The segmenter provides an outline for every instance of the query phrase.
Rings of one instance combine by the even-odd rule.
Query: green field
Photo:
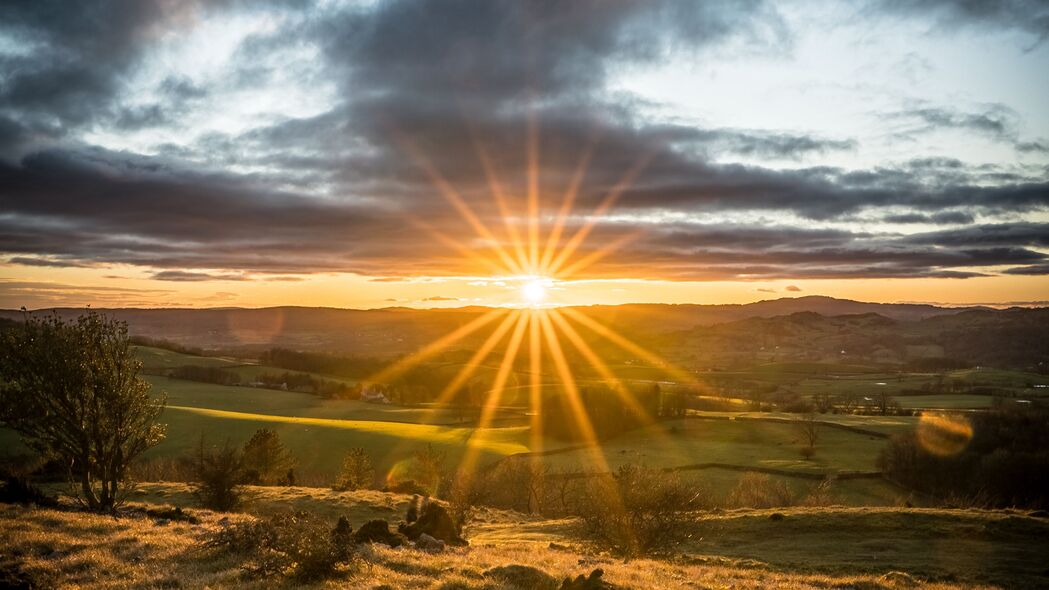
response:
[[[146,456],[151,457],[176,457],[189,451],[202,435],[216,443],[227,439],[239,445],[259,428],[274,428],[299,462],[300,473],[323,478],[333,478],[346,451],[357,446],[367,450],[381,475],[391,473],[413,452],[429,444],[446,454],[451,466],[462,460],[468,448],[474,448],[481,465],[510,455],[571,446],[568,442],[543,439],[541,448],[533,448],[526,416],[507,410],[496,427],[479,430],[470,425],[456,426],[454,411],[443,409],[409,408],[347,400],[327,400],[304,393],[198,383],[156,376],[147,376],[155,391],[166,393],[169,403],[162,420],[168,424],[168,438]],[[666,422],[605,441],[600,448],[602,460],[595,460],[593,450],[577,450],[545,456],[542,460],[554,470],[575,471],[615,468],[626,463],[641,463],[653,467],[681,468],[706,463],[721,463],[744,468],[775,469],[807,475],[832,475],[843,472],[871,472],[885,438],[838,428],[822,427],[815,457],[807,460],[800,455],[801,439],[792,414],[700,412],[686,419]],[[892,504],[901,491],[877,479],[840,480],[833,486],[844,504]],[[827,415],[819,419],[886,435],[912,428],[918,418]],[[724,497],[737,483],[743,472],[716,468],[683,471]],[[801,495],[817,481],[812,479],[772,475],[787,482]]]
[[[195,366],[220,368],[237,374],[245,382],[251,382],[257,380],[263,374],[278,375],[286,373],[296,375],[306,374],[321,379],[343,383],[347,385],[354,385],[357,380],[323,374],[298,371],[257,364],[254,360],[223,357],[195,356],[163,349],[143,346],[134,346],[134,352],[136,356],[142,363],[144,372],[151,373],[158,373],[171,369],[183,366]]]
[[[353,400],[329,400],[303,393],[244,387],[234,387],[192,382],[155,376],[146,376],[156,391],[166,393],[168,406],[161,420],[168,425],[168,436],[160,445],[147,453],[147,457],[173,457],[188,452],[203,434],[211,442],[220,443],[227,439],[239,445],[260,427],[276,430],[298,461],[301,472],[334,477],[345,453],[356,446],[366,449],[380,471],[386,473],[405,457],[429,444],[446,453],[450,461],[459,461],[469,446],[476,448],[483,462],[526,451],[527,428],[519,425],[526,419],[516,414],[508,414],[499,422],[511,424],[476,432],[476,428],[455,426],[453,412],[445,409],[408,408],[392,405],[371,404]]]
[[[446,454],[448,467],[456,467],[470,450],[482,466],[516,454],[562,449],[577,444],[543,438],[534,447],[527,415],[519,409],[501,408],[490,428],[477,429],[475,416],[462,423],[455,409],[371,404],[353,400],[331,400],[304,393],[239,386],[225,386],[147,375],[155,393],[166,395],[168,406],[161,420],[168,425],[167,439],[146,454],[146,458],[173,458],[187,454],[202,437],[214,444],[228,440],[239,446],[261,427],[275,430],[295,457],[300,475],[316,482],[334,479],[345,453],[356,446],[366,449],[376,467],[377,478],[397,473],[413,453],[429,445]],[[914,428],[919,418],[824,414],[814,457],[801,456],[802,436],[792,413],[692,412],[687,418],[661,423],[604,441],[600,446],[543,455],[542,461],[555,471],[574,472],[613,469],[628,463],[680,470],[684,476],[708,487],[716,496],[724,497],[737,485],[745,470],[770,470],[770,477],[784,481],[801,497],[824,476],[877,472],[876,459],[888,436]],[[871,372],[858,367],[795,363],[759,367],[748,373],[811,386],[817,382],[827,388],[902,387],[898,384],[930,377],[910,375],[892,382],[884,372]],[[848,505],[892,505],[907,493],[877,478],[843,479],[832,484],[836,500]],[[139,346],[137,353],[148,367],[159,368],[205,363],[239,372],[246,377],[280,369],[249,364],[242,360],[192,356]],[[989,405],[990,396],[945,394],[898,396],[903,407],[970,408]],[[959,373],[958,378],[1011,383],[1029,379],[1028,374],[972,370]],[[0,432],[0,444],[16,445],[14,435]]]

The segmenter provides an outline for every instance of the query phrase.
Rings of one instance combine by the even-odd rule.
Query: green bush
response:
[[[194,494],[203,507],[219,511],[233,511],[242,505],[242,495],[240,483],[243,479],[243,460],[237,449],[228,441],[221,447],[207,447],[202,437],[196,452],[187,460],[194,475]]]
[[[243,483],[253,485],[269,485],[280,484],[282,479],[288,485],[292,485],[294,476],[289,477],[294,465],[294,461],[289,452],[281,442],[278,434],[272,430],[264,428],[256,431],[248,442],[244,446],[242,455],[243,463]]]
[[[344,459],[339,477],[332,488],[337,491],[345,491],[370,488],[374,481],[374,469],[367,453],[363,448],[353,448]]]

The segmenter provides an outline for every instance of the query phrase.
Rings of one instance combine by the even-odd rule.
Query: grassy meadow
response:
[[[546,520],[507,511],[482,509],[467,528],[470,546],[433,554],[411,549],[390,549],[375,544],[364,551],[365,565],[323,582],[288,581],[283,586],[329,588],[415,588],[441,590],[522,589],[493,568],[516,564],[536,567],[549,576],[547,584],[528,588],[555,588],[561,579],[602,568],[606,579],[622,588],[784,588],[797,589],[855,588],[886,590],[920,587],[933,589],[1032,588],[1045,585],[1044,556],[1049,549],[1049,521],[1016,511],[999,511],[829,507],[820,509],[742,510],[697,514],[690,525],[690,538],[663,555],[625,561],[602,552],[574,519]],[[249,515],[190,510],[200,523],[160,521],[145,515],[120,517],[10,506],[0,507],[0,540],[5,550],[0,569],[11,576],[11,568],[50,587],[133,588],[274,588],[274,581],[244,578],[237,557],[202,549],[199,543],[226,523],[254,518]],[[355,528],[371,518],[398,519],[409,497],[372,491],[338,493],[319,488],[250,488],[250,511],[257,514],[305,509],[331,519],[344,515]],[[136,493],[132,507],[186,505],[189,490],[183,484],[147,484]]]

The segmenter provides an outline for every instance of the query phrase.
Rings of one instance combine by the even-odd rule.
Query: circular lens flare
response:
[[[522,297],[529,303],[536,304],[541,302],[545,299],[546,293],[546,288],[541,280],[533,280],[524,284],[521,289]]]

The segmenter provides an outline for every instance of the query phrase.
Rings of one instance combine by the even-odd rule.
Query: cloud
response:
[[[941,29],[948,31],[955,31],[960,27],[976,29],[1002,29],[1022,31],[1031,35],[1037,45],[1049,37],[1049,6],[1039,0],[1005,0],[983,1],[959,0],[880,0],[873,5],[886,13],[909,17],[921,16],[933,18]]]
[[[793,285],[788,285],[790,286],[785,287],[785,290],[791,292],[800,292],[803,290],[802,289],[798,287]]]
[[[32,304],[33,307],[82,307],[85,300],[89,300],[100,306],[156,305],[156,297],[165,297],[173,291],[160,289],[142,289],[100,286],[83,286],[72,284],[41,281],[25,281],[0,278],[0,308],[15,309]]]
[[[973,214],[959,211],[957,212],[943,212],[931,214],[917,213],[911,213],[891,215],[887,215],[882,220],[888,223],[907,224],[915,224],[919,223],[928,224],[946,225],[961,224],[972,224],[974,220]]]
[[[545,236],[582,161],[587,163],[564,235],[579,231],[611,192],[619,195],[578,251],[577,260],[629,236],[631,244],[583,274],[684,280],[828,277],[961,277],[986,275],[1001,267],[1034,268],[1045,260],[1043,224],[976,225],[976,219],[1017,218],[1049,208],[1049,181],[1044,170],[972,165],[951,157],[913,158],[868,169],[802,165],[810,157],[860,149],[860,140],[811,133],[697,124],[652,116],[638,98],[616,90],[610,80],[625,68],[657,66],[674,57],[702,61],[729,47],[733,54],[785,54],[794,37],[772,3],[590,0],[570,3],[395,0],[390,2],[306,7],[295,4],[124,2],[113,0],[58,10],[43,2],[0,7],[0,31],[36,50],[0,54],[4,73],[0,94],[0,250],[15,264],[128,264],[166,281],[299,280],[312,273],[347,271],[388,283],[416,276],[503,274],[502,262],[480,267],[460,251],[498,262],[497,244],[511,250],[482,154],[515,212],[525,211],[530,136],[537,146],[539,209]],[[318,72],[281,66],[280,57],[299,50],[334,89],[332,101],[314,110],[262,117],[252,126],[184,130],[183,115],[211,98],[208,80],[150,61],[161,39],[190,29],[210,16],[232,15],[277,21],[241,38],[219,77],[246,94],[277,75],[312,89]],[[923,103],[889,117],[914,134],[949,128],[991,137],[1037,153],[1039,141],[1019,141],[1019,116],[1003,104],[972,112]],[[150,155],[92,145],[82,130],[126,136],[164,130]],[[860,217],[891,223],[963,227],[909,235],[851,221]],[[476,235],[460,210],[441,195],[448,186],[497,238]],[[132,72],[151,73],[145,89],[127,87]],[[885,10],[917,14],[925,9],[902,2]],[[435,233],[460,242],[452,248]],[[788,161],[791,168],[759,163]]]
[[[758,288],[757,290],[758,292],[767,293],[774,293],[778,292],[774,289],[764,288]]]
[[[1043,141],[1020,139],[1021,119],[1015,110],[1003,104],[996,103],[985,106],[983,110],[975,112],[966,112],[954,108],[941,106],[921,106],[889,114],[885,116],[889,121],[905,123],[905,127],[897,132],[897,136],[912,139],[920,135],[942,130],[962,130],[999,142],[1012,145],[1019,153],[1039,153],[1049,151],[1049,146]]]
[[[155,280],[179,282],[223,281],[238,281],[251,280],[243,275],[233,274],[211,274],[207,273],[169,270],[171,271],[162,271],[154,273],[151,278]]]
[[[9,189],[0,207],[0,249],[19,257],[129,264],[163,269],[152,276],[161,280],[237,280],[245,273],[279,276],[319,272],[350,272],[385,275],[379,281],[399,280],[414,275],[477,274],[477,265],[435,238],[426,228],[459,238],[476,254],[497,260],[491,244],[463,232],[469,226],[421,180],[419,194],[399,204],[363,199],[321,199],[300,192],[276,190],[251,177],[225,173],[190,172],[157,158],[130,157],[96,150],[91,154],[51,151],[24,158],[17,167],[0,163],[0,182]],[[1034,249],[1049,242],[1045,223],[969,225],[957,229],[903,236],[844,230],[744,224],[703,224],[666,221],[654,224],[626,221],[652,212],[671,211],[682,213],[753,208],[778,209],[816,218],[832,218],[834,209],[853,211],[876,205],[953,206],[964,203],[1015,210],[1049,199],[1049,190],[1032,185],[1000,187],[964,186],[932,191],[909,187],[909,167],[862,175],[841,173],[853,189],[830,182],[835,172],[777,171],[683,162],[675,165],[654,163],[647,181],[622,193],[616,212],[622,217],[598,223],[580,249],[580,257],[641,230],[630,249],[603,261],[602,273],[642,271],[652,278],[744,278],[809,276],[879,276],[967,276],[985,274],[953,268],[1034,263],[1045,257]],[[495,229],[504,221],[486,193],[463,187],[482,222]],[[962,223],[967,220],[940,211],[904,219]],[[684,182],[693,166],[709,172],[688,180],[688,192],[656,182]],[[566,236],[579,229],[582,218],[569,220]],[[217,274],[200,273],[186,268],[225,269]],[[580,203],[594,203],[594,194],[580,194]]]
[[[1038,276],[1049,275],[1049,264],[1039,264],[1037,265],[1033,265],[1009,268],[1004,271],[1005,274],[1027,276]]]
[[[57,259],[20,256],[9,258],[7,263],[29,266],[45,267],[66,268],[83,268],[91,266],[76,261]]]
[[[436,296],[432,296],[423,299],[423,301],[437,302],[450,301],[460,301],[460,298],[452,297]]]

